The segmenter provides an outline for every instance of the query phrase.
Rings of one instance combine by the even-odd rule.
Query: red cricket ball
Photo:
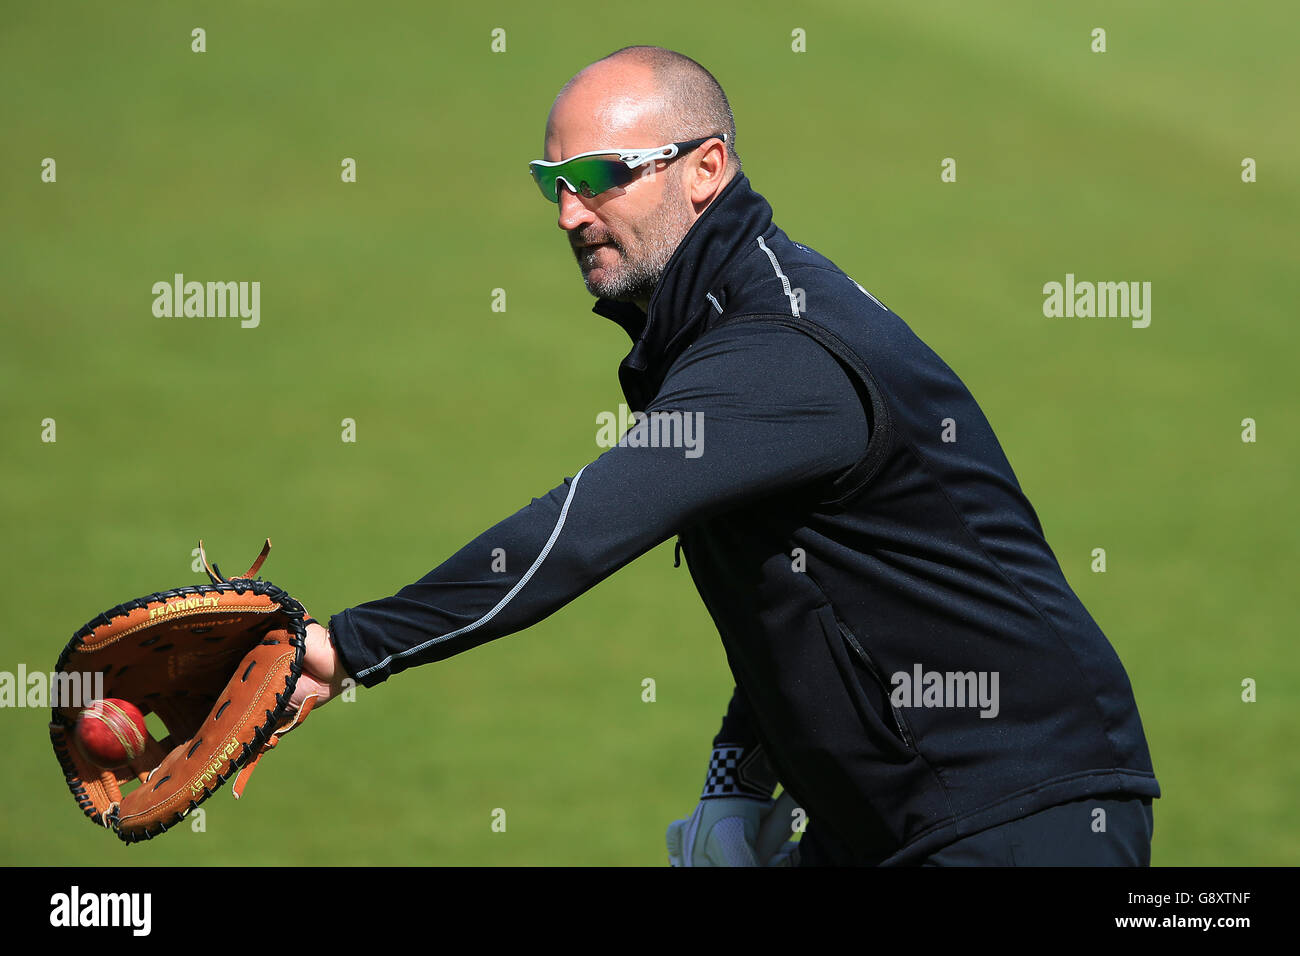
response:
[[[79,714],[75,730],[76,739],[83,753],[91,762],[104,769],[114,769],[122,767],[139,757],[143,753],[148,733],[142,712],[133,704],[125,700],[109,698],[94,701]]]

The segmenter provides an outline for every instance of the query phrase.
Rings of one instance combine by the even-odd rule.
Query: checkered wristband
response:
[[[737,745],[724,744],[714,747],[701,799],[747,797],[763,799],[770,799],[778,781],[761,746],[744,747]]]

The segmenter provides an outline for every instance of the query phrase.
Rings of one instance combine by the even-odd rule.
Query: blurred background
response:
[[[595,315],[552,207],[527,176],[554,93],[580,67],[626,44],[655,43],[689,54],[714,72],[733,102],[744,169],[787,233],[828,256],[904,318],[964,378],[990,418],[1072,584],[1115,645],[1131,676],[1164,796],[1155,806],[1155,865],[1300,863],[1296,721],[1300,700],[1294,593],[1297,576],[1296,301],[1300,301],[1296,17],[1289,2],[1173,3],[756,2],[708,9],[678,0],[633,5],[224,3],[8,5],[0,25],[0,269],[0,587],[9,622],[0,637],[0,671],[48,669],[81,623],[129,597],[206,580],[190,566],[199,536],[223,568],[243,570],[267,535],[276,543],[263,573],[321,616],[394,592],[596,456],[596,414],[617,409],[625,333]],[[184,827],[130,851],[81,818],[50,752],[44,708],[0,709],[7,759],[0,799],[0,863],[54,865],[665,864],[664,828],[693,810],[731,684],[717,633],[667,543],[535,627],[329,706],[260,768],[238,806],[225,788],[207,803],[204,832]],[[260,280],[261,325],[245,330],[235,318],[155,318],[151,286],[178,273],[197,281]],[[1078,280],[1152,282],[1151,323],[1043,316],[1044,283]],[[356,160],[356,183],[340,181],[343,158]],[[957,182],[939,180],[946,157],[957,160]],[[56,160],[57,182],[41,182],[44,158]],[[1258,182],[1242,182],[1244,158],[1256,160]],[[1107,571],[1093,572],[1093,548],[1105,548]],[[1257,681],[1257,701],[1241,701],[1244,679]],[[1257,441],[1242,442],[1244,418],[1257,422]]]

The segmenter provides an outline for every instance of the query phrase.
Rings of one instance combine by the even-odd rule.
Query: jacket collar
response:
[[[723,271],[739,254],[755,249],[754,237],[767,234],[772,226],[772,209],[765,199],[752,189],[746,176],[739,172],[697,220],[679,244],[654,289],[646,313],[633,304],[599,298],[591,311],[617,322],[630,336],[634,344],[619,371],[627,392],[629,374],[649,373],[656,382],[670,364],[700,332],[709,313],[722,307],[709,300],[724,301],[720,287]]]

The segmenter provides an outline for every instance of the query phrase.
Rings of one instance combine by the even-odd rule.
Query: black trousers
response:
[[[1045,809],[1025,817],[972,834],[938,850],[919,863],[924,866],[1074,866],[1149,867],[1154,822],[1151,798],[1125,794],[1092,796]],[[801,842],[800,865],[834,865],[832,860],[817,842],[814,820]]]
[[[934,866],[1092,866],[1149,867],[1153,824],[1152,802],[1150,798],[1122,795],[1112,799],[1087,798],[1048,808],[1025,817],[966,837],[935,852],[921,865]]]

